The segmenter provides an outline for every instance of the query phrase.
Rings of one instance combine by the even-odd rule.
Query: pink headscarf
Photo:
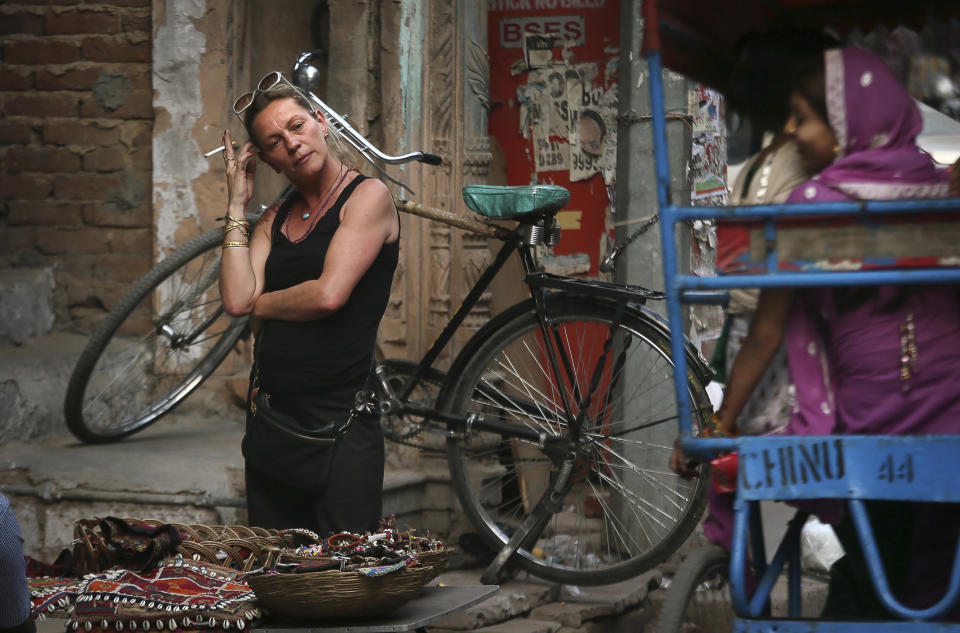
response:
[[[854,199],[891,199],[941,197],[948,195],[948,172],[938,168],[930,156],[915,144],[923,125],[922,117],[914,100],[880,57],[864,49],[844,48],[825,51],[825,91],[828,122],[835,133],[840,149],[837,159],[809,182],[795,190],[788,202]]]

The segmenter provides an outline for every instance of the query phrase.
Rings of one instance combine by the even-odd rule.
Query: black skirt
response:
[[[379,411],[357,417],[329,451],[307,443],[290,445],[287,438],[282,439],[289,448],[289,455],[280,459],[259,445],[255,438],[264,438],[265,429],[248,412],[247,427],[242,446],[245,463],[249,525],[279,529],[298,527],[312,530],[323,536],[342,531],[359,532],[376,529],[382,516],[382,492],[384,469],[384,439],[379,419]],[[297,419],[306,428],[319,428],[332,421],[339,423],[345,421],[354,403],[356,388],[333,394],[301,394],[271,393],[271,406]],[[316,472],[326,475],[322,485],[316,485]]]

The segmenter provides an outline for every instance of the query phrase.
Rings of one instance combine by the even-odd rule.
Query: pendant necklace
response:
[[[322,211],[329,202],[334,192],[340,187],[348,172],[344,172],[342,162],[338,173],[339,177],[331,186],[328,190],[326,196],[321,204],[317,207],[302,214],[301,217],[304,220],[308,220],[315,211]]]

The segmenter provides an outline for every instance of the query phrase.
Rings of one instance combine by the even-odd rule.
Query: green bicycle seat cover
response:
[[[564,207],[570,199],[569,191],[563,187],[554,185],[506,186],[478,185],[470,185],[463,188],[462,195],[467,206],[472,210],[486,217],[494,219],[515,219],[528,215],[544,215],[554,213]]]

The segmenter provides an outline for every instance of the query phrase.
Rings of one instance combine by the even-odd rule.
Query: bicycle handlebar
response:
[[[385,154],[356,130],[338,113],[314,94],[313,89],[318,76],[315,70],[306,63],[315,55],[317,51],[305,51],[299,56],[293,67],[292,75],[294,81],[314,102],[327,118],[333,121],[339,131],[350,144],[368,160],[372,163],[371,155],[381,162],[388,164],[401,164],[413,161],[435,166],[442,164],[442,157],[436,154],[425,152],[412,152],[396,156]]]

